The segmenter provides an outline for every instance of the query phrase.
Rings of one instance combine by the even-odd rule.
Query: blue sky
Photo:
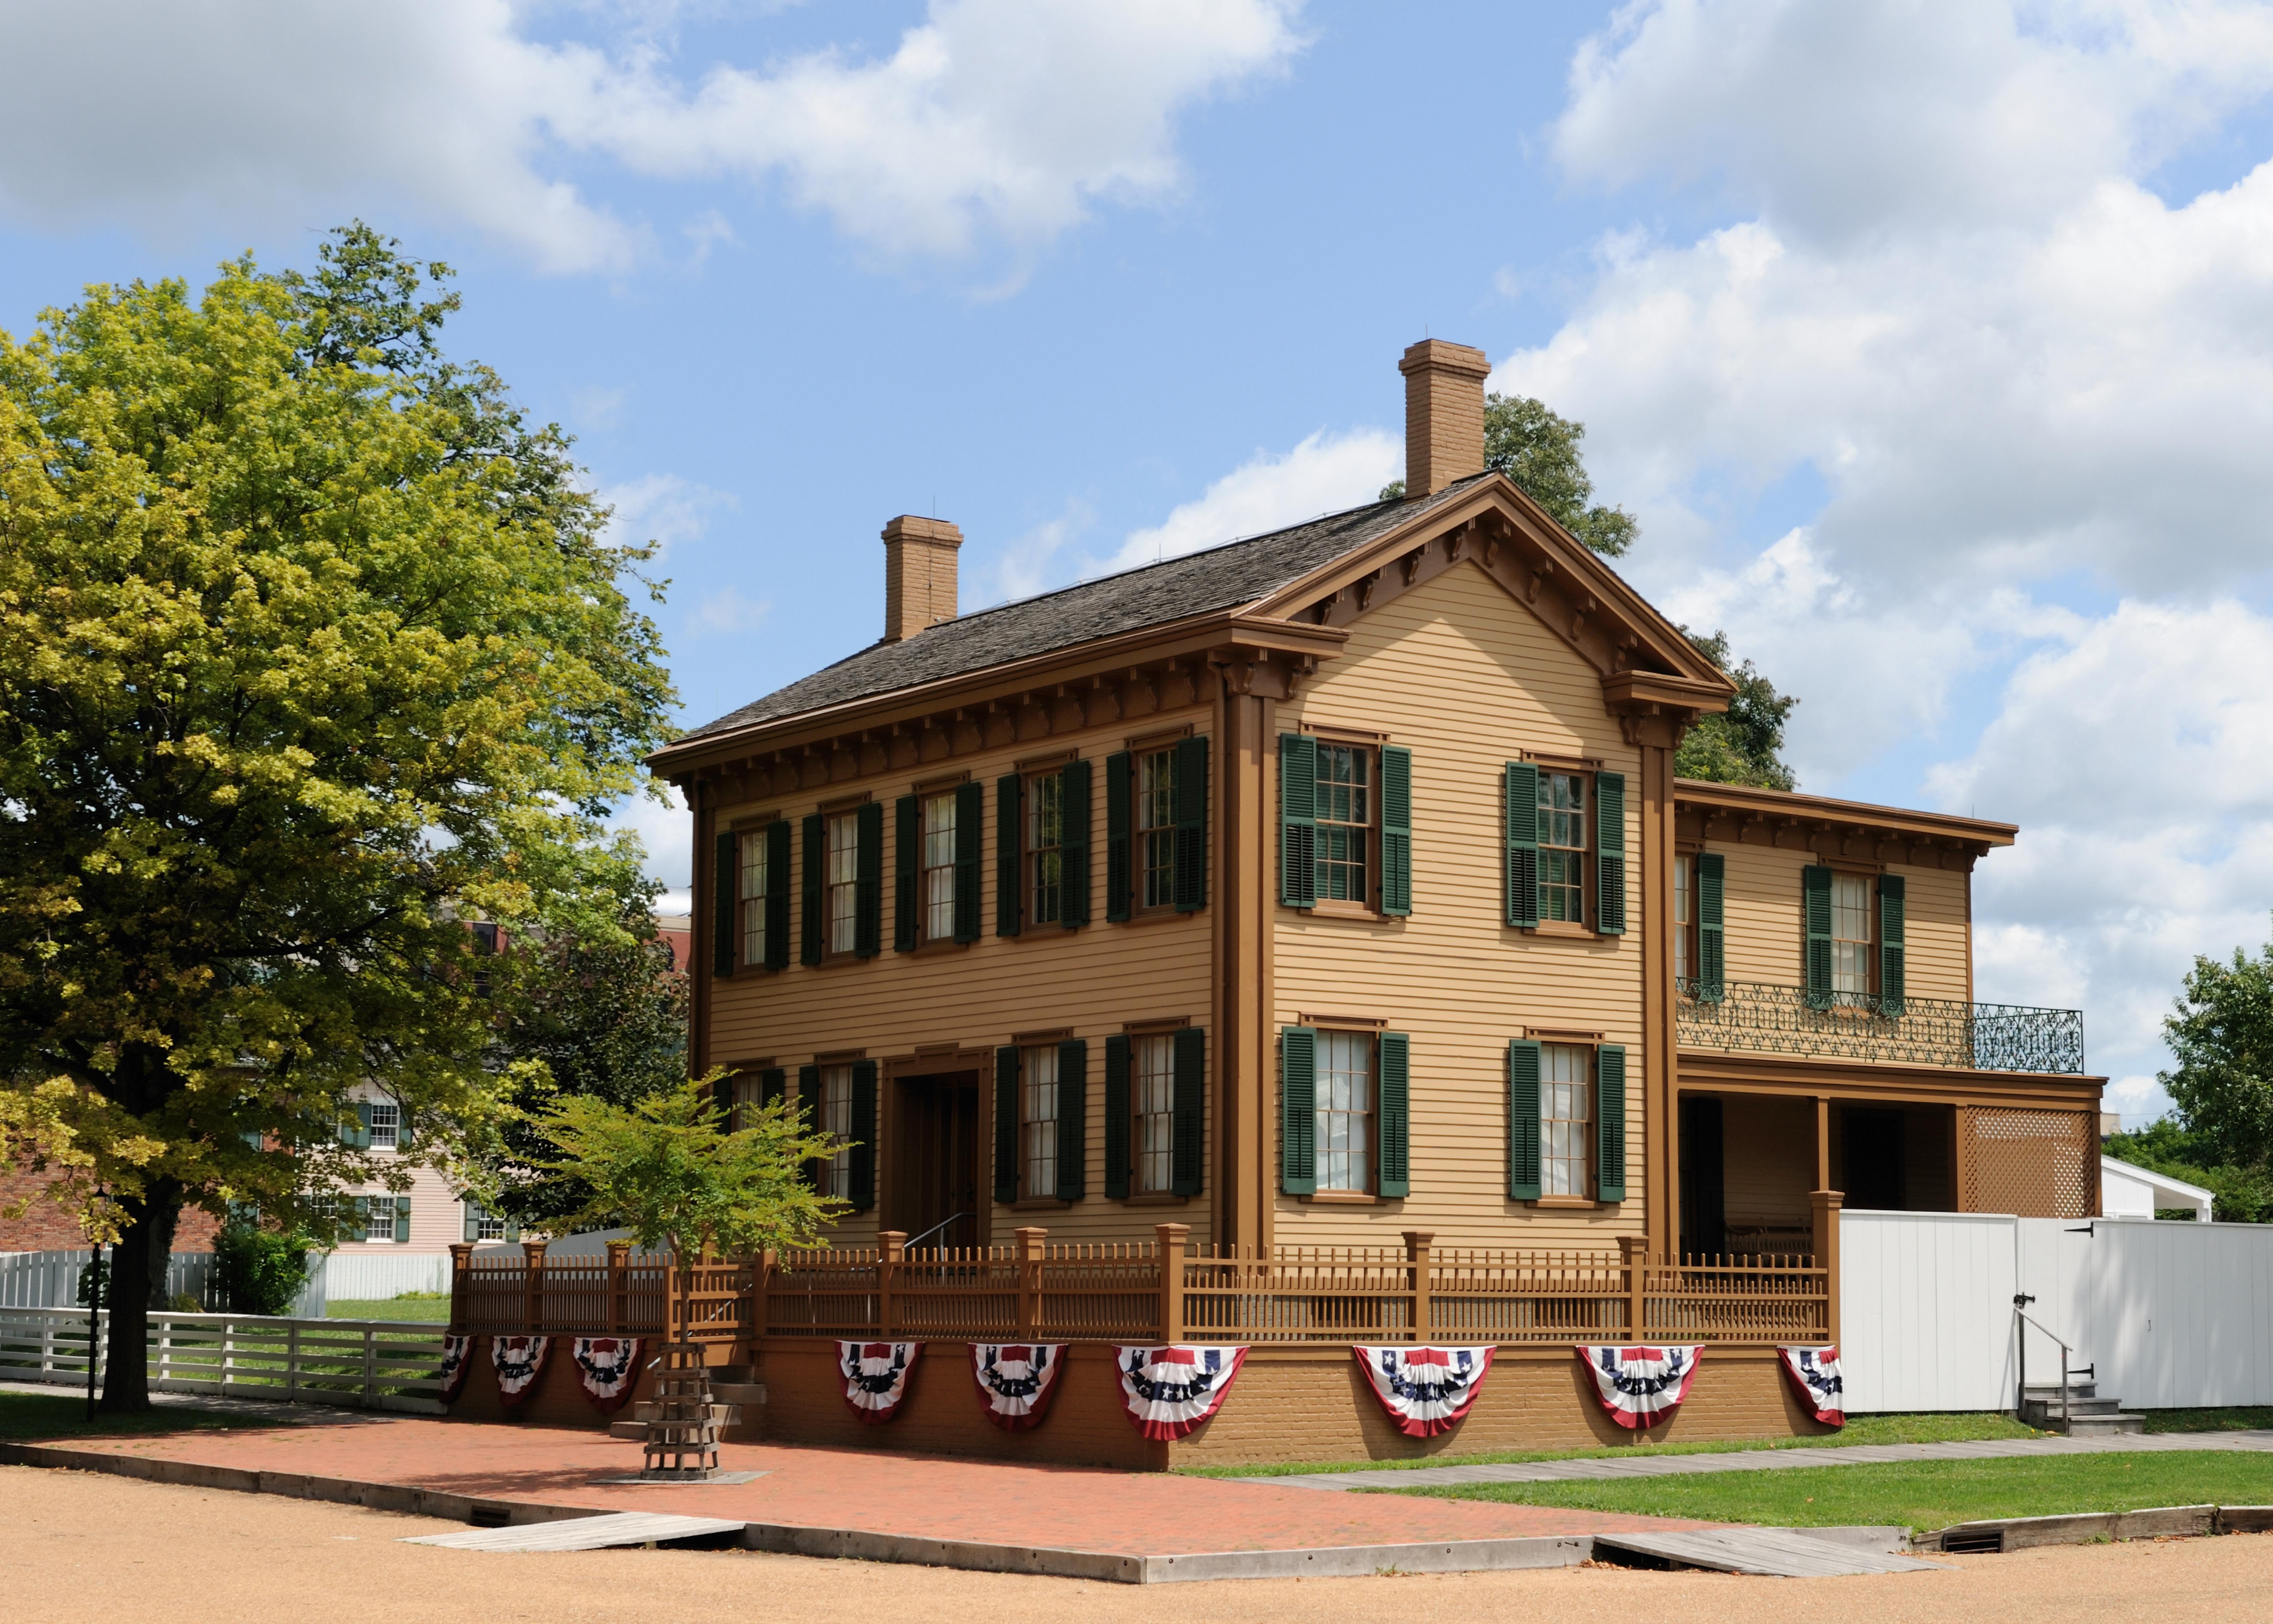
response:
[[[1643,520],[1626,572],[1677,618],[1722,627],[1803,703],[1791,747],[1808,789],[2011,818],[2025,834],[1978,876],[1981,996],[2085,1008],[2094,1060],[2133,1117],[2158,1109],[2157,1021],[2191,954],[2262,943],[2273,902],[2273,620],[2265,520],[2273,490],[2273,12],[2202,0],[1644,0],[1636,6],[1295,4],[1294,0],[936,0],[929,5],[410,3],[345,10],[214,0],[194,18],[151,0],[0,4],[4,35],[52,70],[0,109],[0,326],[18,334],[88,282],[206,272],[228,252],[304,264],[324,228],[358,215],[457,267],[467,307],[450,336],[567,428],[626,531],[664,543],[664,629],[688,722],[704,720],[867,643],[880,628],[882,522],[931,512],[962,526],[966,608],[1360,500],[1399,470],[1398,352],[1424,332],[1484,347],[1497,380],[1585,421],[1599,491]],[[684,828],[642,811],[662,877],[685,884]]]

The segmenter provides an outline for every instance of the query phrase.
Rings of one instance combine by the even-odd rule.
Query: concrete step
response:
[[[2022,1389],[2022,1401],[2039,1400],[2057,1401],[2062,1390],[2058,1384],[2040,1384],[2030,1383]],[[2096,1381],[2078,1381],[2069,1383],[2067,1389],[2073,1399],[2091,1399],[2097,1396]]]
[[[767,1389],[763,1382],[714,1380],[711,1387],[714,1397],[718,1402],[739,1407],[756,1407],[767,1404]]]
[[[2070,1399],[2065,1407],[2067,1414],[2078,1419],[2089,1416],[2120,1413],[2120,1401],[2113,1398],[2094,1398],[2090,1399]],[[2023,1417],[2032,1425],[2042,1425],[2047,1421],[2057,1421],[2063,1414],[2063,1404],[2056,1398],[2049,1401],[2031,1400],[2023,1404]]]
[[[627,1419],[615,1419],[609,1424],[608,1435],[612,1439],[634,1442],[643,1442],[646,1435],[646,1424],[641,1421]]]
[[[2143,1433],[2145,1417],[2141,1415],[2117,1412],[2074,1416],[2064,1430],[2068,1436],[2081,1437]],[[2059,1425],[2055,1419],[2053,1425],[2057,1431]]]

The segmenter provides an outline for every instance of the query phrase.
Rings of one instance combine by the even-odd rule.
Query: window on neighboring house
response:
[[[1174,902],[1174,748],[1144,751],[1136,757],[1136,786],[1138,882],[1136,891],[1142,908],[1170,907]]]
[[[1539,917],[1543,921],[1587,923],[1587,864],[1588,849],[1587,785],[1587,775],[1542,769],[1539,774]]]
[[[1316,855],[1316,895],[1319,900],[1372,901],[1369,861],[1375,798],[1372,792],[1373,750],[1366,746],[1332,744],[1322,741],[1317,745]]]
[[[1683,853],[1676,857],[1674,875],[1674,925],[1673,942],[1674,970],[1677,984],[1687,982],[1698,975],[1698,961],[1694,935],[1696,914],[1694,887],[1694,858]]]
[[[1064,778],[1057,772],[1029,779],[1024,786],[1026,883],[1030,921],[1036,924],[1060,922],[1063,917]]]
[[[400,1138],[401,1113],[399,1105],[393,1101],[376,1101],[369,1106],[370,1146],[375,1148],[397,1148]]]
[[[1131,1042],[1131,1101],[1133,1108],[1132,1139],[1136,1150],[1136,1194],[1170,1194],[1174,1188],[1174,1037],[1170,1034],[1136,1036]]]
[[[856,812],[847,811],[826,817],[825,918],[828,925],[828,950],[831,954],[854,952],[858,945],[858,817]]]
[[[1591,1193],[1590,1170],[1593,1163],[1593,1049],[1579,1045],[1544,1044],[1541,1050],[1541,1194],[1586,1197]]]
[[[1873,990],[1874,944],[1872,883],[1870,876],[1838,872],[1832,876],[1832,992],[1841,1002],[1865,1003]]]
[[[842,1142],[851,1138],[853,1067],[849,1064],[822,1065],[820,1069],[821,1095],[817,1114],[817,1127]],[[834,1154],[820,1163],[819,1194],[842,1198],[850,1195],[850,1144],[842,1144]]]
[[[1021,1054],[1020,1094],[1020,1150],[1022,1174],[1021,1192],[1027,1197],[1051,1196],[1057,1192],[1059,1049],[1054,1043],[1025,1048]]]
[[[756,967],[766,963],[766,904],[776,878],[769,873],[768,830],[761,828],[740,835],[739,903],[741,909],[741,965]]]
[[[389,1195],[361,1197],[364,1222],[363,1239],[367,1242],[391,1244],[408,1239],[408,1199]]]
[[[954,939],[956,838],[956,795],[952,789],[925,796],[921,803],[921,857],[922,938],[934,941],[946,941]]]
[[[1373,1034],[1321,1030],[1317,1034],[1316,1160],[1317,1187],[1321,1192],[1370,1192],[1373,1183],[1376,1040]]]
[[[507,1231],[513,1228],[502,1215],[488,1212],[474,1202],[465,1202],[465,1239],[476,1243],[506,1240],[514,1237]]]

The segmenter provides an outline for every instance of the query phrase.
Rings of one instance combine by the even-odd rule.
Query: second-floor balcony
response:
[[[2027,1073],[2080,1075],[2085,1071],[2082,1011],[1909,997],[1895,1003],[1858,994],[1812,995],[1803,986],[1730,981],[1708,986],[1686,979],[1677,983],[1677,1041],[1682,1048]]]

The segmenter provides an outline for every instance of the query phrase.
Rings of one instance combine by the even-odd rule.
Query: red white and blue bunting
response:
[[[1186,1436],[1215,1414],[1242,1365],[1247,1348],[1229,1345],[1179,1345],[1164,1347],[1117,1347],[1117,1364],[1125,1404],[1133,1425],[1146,1438],[1171,1441]]]
[[[988,1420],[1006,1431],[1028,1430],[1040,1424],[1054,1395],[1068,1349],[1064,1344],[990,1345],[972,1344],[974,1376]]]
[[[1405,1435],[1423,1439],[1448,1432],[1466,1417],[1491,1367],[1494,1347],[1437,1347],[1354,1345],[1352,1350],[1391,1419]]]
[[[894,1418],[906,1395],[910,1376],[922,1348],[916,1342],[867,1342],[839,1341],[839,1368],[844,1379],[844,1401],[861,1422],[881,1425]]]
[[[630,1399],[639,1376],[642,1339],[610,1336],[581,1336],[572,1339],[571,1355],[588,1397],[604,1413],[617,1410]]]
[[[1809,1410],[1817,1422],[1837,1427],[1843,1426],[1845,1418],[1842,1372],[1839,1350],[1835,1345],[1785,1347],[1779,1350],[1782,1365],[1797,1388],[1802,1406]]]
[[[551,1339],[548,1336],[496,1336],[491,1339],[492,1365],[497,1373],[501,1400],[508,1408],[519,1404],[532,1389],[543,1368]]]
[[[471,1335],[445,1335],[443,1339],[443,1355],[439,1375],[440,1383],[439,1398],[446,1404],[454,1402],[462,1390],[471,1365]]]
[[[1642,1429],[1666,1417],[1683,1402],[1694,1378],[1700,1350],[1697,1347],[1579,1345],[1577,1351],[1593,1375],[1601,1401],[1613,1420],[1628,1429]]]

